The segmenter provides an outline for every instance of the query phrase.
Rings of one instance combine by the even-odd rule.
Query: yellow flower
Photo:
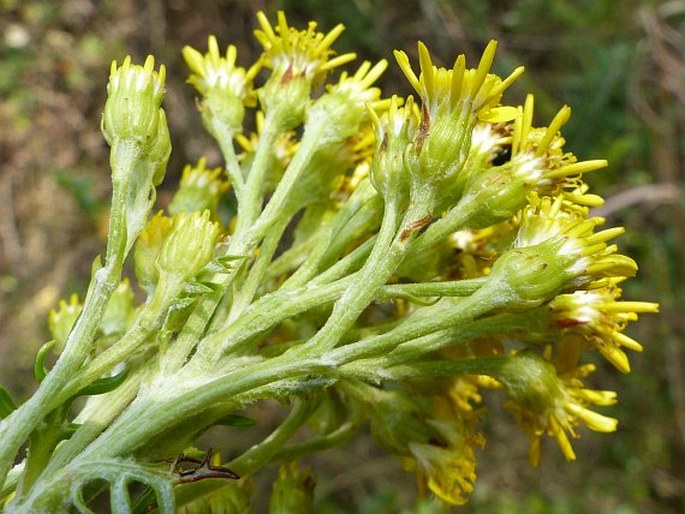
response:
[[[59,301],[57,309],[52,309],[49,314],[48,319],[48,327],[51,334],[56,343],[58,351],[61,351],[71,330],[83,309],[83,305],[79,302],[78,295],[74,293],[69,298],[68,302],[63,299]]]
[[[449,400],[437,396],[434,400],[434,418],[425,421],[435,432],[437,437],[427,442],[411,442],[408,446],[413,459],[404,459],[405,469],[416,472],[421,484],[428,488],[435,496],[446,504],[455,506],[465,504],[468,500],[476,480],[476,460],[475,449],[485,447],[485,437],[477,430],[475,418],[460,415]]]
[[[261,63],[257,62],[246,71],[245,68],[236,66],[237,51],[235,45],[228,45],[225,57],[221,56],[216,37],[212,35],[208,39],[208,51],[204,56],[198,51],[188,46],[183,47],[183,56],[192,72],[188,80],[197,90],[201,95],[207,95],[211,89],[221,94],[237,98],[247,106],[253,108],[256,104],[256,95],[252,87],[252,83],[260,68]]]
[[[421,73],[418,78],[412,69],[406,54],[401,51],[395,51],[395,57],[404,74],[421,98],[422,104],[420,127],[413,142],[413,149],[419,163],[414,175],[420,179],[419,183],[427,183],[440,190],[452,188],[469,156],[472,133],[478,120],[493,122],[509,121],[520,113],[515,107],[499,107],[500,98],[505,89],[522,73],[523,68],[519,68],[504,80],[489,72],[494,56],[496,43],[492,40],[484,52],[478,68],[466,70],[464,55],[458,56],[452,69],[438,68],[433,65],[428,51],[423,43],[419,43],[418,50]]]
[[[532,189],[541,195],[554,196],[568,190],[577,192],[583,186],[580,177],[585,173],[607,167],[607,161],[603,159],[591,160],[578,162],[574,154],[563,150],[565,141],[558,131],[570,119],[571,109],[567,106],[562,107],[547,127],[535,128],[532,125],[534,106],[534,96],[528,94],[523,108],[519,108],[521,115],[514,119],[511,146],[511,157],[510,164]],[[584,205],[597,206],[603,203],[600,197],[593,195],[576,195],[575,199]]]
[[[307,29],[300,31],[288,26],[285,14],[280,10],[277,15],[278,21],[276,28],[272,27],[265,14],[261,11],[256,14],[261,30],[254,30],[255,36],[263,47],[264,51],[262,59],[265,66],[273,70],[273,75],[283,84],[294,78],[303,79],[309,82],[317,82],[325,77],[330,70],[354,60],[357,56],[353,53],[348,53],[333,57],[334,53],[331,46],[343,31],[345,26],[339,24],[326,34],[316,31],[317,24],[313,21],[309,22]]]
[[[419,122],[419,116],[414,104],[413,97],[409,96],[405,101],[394,95],[390,100],[389,109],[380,116],[370,107],[369,110],[373,123],[375,133],[376,149],[370,168],[370,179],[375,189],[386,199],[388,194],[399,195],[407,195],[409,190],[411,168],[417,166],[406,153],[406,149],[417,131]]]
[[[154,288],[159,279],[159,271],[155,264],[156,259],[160,252],[165,239],[171,230],[173,222],[172,218],[164,215],[162,211],[158,211],[153,217],[149,219],[136,242],[134,249],[134,268],[136,276],[140,285],[149,291]]]
[[[624,233],[623,227],[615,227],[595,232],[595,228],[604,221],[600,218],[585,219],[587,209],[564,200],[562,196],[553,199],[548,197],[538,198],[533,194],[531,204],[522,212],[520,227],[513,245],[514,248],[524,248],[544,244],[554,246],[559,260],[569,278],[567,289],[604,287],[611,282],[606,278],[633,276],[638,268],[635,261],[626,256],[617,254],[617,245],[607,245],[608,241]]]
[[[476,69],[465,69],[465,57],[462,53],[456,59],[451,70],[433,65],[428,49],[422,42],[418,43],[420,74],[418,78],[413,70],[405,52],[396,50],[394,54],[400,67],[412,86],[420,96],[425,107],[433,118],[442,110],[455,110],[468,103],[470,111],[486,121],[508,121],[517,115],[516,109],[511,107],[498,107],[502,94],[524,71],[523,67],[516,68],[504,81],[496,75],[489,73],[493,60],[497,44],[494,40],[489,42]]]
[[[135,140],[144,148],[151,152],[157,142],[156,138],[160,129],[159,125],[167,125],[161,105],[165,89],[166,69],[164,65],[160,66],[158,71],[154,70],[155,61],[153,56],[148,56],[142,66],[133,64],[130,56],[126,56],[120,67],[115,60],[111,64],[109,82],[107,86],[108,97],[105,106],[101,126],[101,130],[108,144],[113,145],[118,139]]]
[[[497,378],[504,384],[508,394],[507,407],[514,412],[522,427],[530,437],[529,458],[532,465],[537,466],[540,460],[542,435],[548,435],[554,438],[568,461],[575,460],[576,457],[569,439],[579,437],[577,430],[579,426],[584,425],[593,431],[606,433],[615,431],[618,423],[616,419],[599,414],[589,408],[593,406],[608,406],[616,403],[616,392],[585,389],[581,380],[596,369],[592,363],[573,368],[560,374],[551,363],[532,352],[520,352],[512,357],[509,367]],[[569,362],[561,362],[560,367],[569,367]]]
[[[229,188],[229,183],[221,180],[222,168],[218,167],[212,170],[206,169],[206,158],[199,158],[197,165],[193,166],[189,164],[184,167],[179,187],[169,207],[169,213],[173,215],[184,212],[202,211],[208,208],[214,215],[216,210],[220,196]]]
[[[332,85],[327,88],[330,94],[343,94],[351,98],[356,105],[363,106],[369,105],[372,109],[381,110],[389,106],[391,100],[380,100],[381,92],[380,88],[372,86],[380,77],[387,67],[388,63],[384,58],[372,66],[369,61],[364,61],[358,69],[353,75],[349,75],[346,71],[342,72],[337,84]]]
[[[640,352],[643,348],[639,343],[623,333],[628,322],[637,320],[639,313],[658,313],[658,304],[649,302],[633,301],[617,301],[621,295],[621,290],[613,282],[606,287],[589,291],[577,291],[572,294],[559,295],[550,302],[548,307],[556,325],[566,333],[578,335],[588,344],[596,349],[620,371],[626,373],[630,371],[628,359],[622,348]]]
[[[387,62],[382,60],[372,67],[370,62],[365,61],[353,75],[343,72],[337,84],[327,86],[327,92],[316,100],[309,109],[306,116],[307,127],[325,127],[319,133],[320,145],[341,142],[358,134],[361,127],[369,121],[370,110],[382,108],[390,102],[380,100],[381,89],[373,86],[387,66]]]

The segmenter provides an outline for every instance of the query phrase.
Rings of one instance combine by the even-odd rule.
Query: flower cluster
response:
[[[107,252],[93,263],[92,282],[81,304],[74,295],[49,315],[52,338],[37,354],[35,372],[40,385],[35,395],[19,408],[1,387],[0,391],[0,506],[18,512],[90,511],[105,486],[113,511],[249,511],[252,474],[269,464],[282,463],[270,503],[272,510],[304,513],[313,510],[315,473],[296,464],[300,457],[338,445],[368,423],[375,440],[417,478],[419,491],[452,506],[466,504],[477,483],[477,460],[486,443],[481,426],[491,395],[500,395],[530,441],[530,462],[539,463],[543,439],[550,436],[568,461],[577,458],[571,443],[584,428],[603,433],[616,431],[618,420],[594,410],[615,404],[617,393],[587,388],[584,380],[596,367],[583,359],[594,351],[623,373],[631,369],[624,349],[642,351],[642,345],[627,335],[628,325],[642,313],[658,312],[655,303],[621,300],[620,284],[637,273],[637,264],[614,243],[624,228],[607,228],[590,210],[603,202],[584,181],[584,175],[607,166],[605,159],[577,160],[561,133],[572,112],[564,105],[546,126],[535,126],[532,94],[520,105],[507,105],[503,95],[523,72],[522,66],[503,78],[491,72],[497,43],[490,42],[473,69],[460,54],[450,69],[435,66],[426,45],[418,43],[418,73],[405,52],[396,51],[395,58],[416,96],[384,95],[379,83],[388,62],[366,63],[328,79],[356,56],[332,50],[343,26],[321,33],[313,21],[301,30],[290,25],[281,11],[274,25],[260,11],[255,36],[264,51],[249,68],[238,67],[237,47],[230,45],[222,56],[216,36],[209,36],[207,54],[189,47],[183,49],[202,122],[217,143],[224,162],[209,164],[204,156],[184,168],[178,190],[151,216],[157,187],[166,169],[171,145],[162,103],[166,71],[149,57],[141,67],[128,58],[112,67],[101,131],[110,145],[114,189]],[[224,442],[232,461],[193,447],[200,435],[214,425],[247,428],[256,422],[243,412],[249,404],[276,398],[289,412],[269,436],[245,449],[233,437]],[[18,451],[28,441],[26,460],[15,466]],[[125,260],[131,255],[133,274],[124,279]],[[242,126],[246,115],[255,120],[253,131]],[[48,353],[59,353],[51,371]]]

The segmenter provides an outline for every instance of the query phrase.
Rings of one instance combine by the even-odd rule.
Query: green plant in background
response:
[[[261,12],[255,34],[264,51],[259,61],[247,70],[238,66],[233,45],[222,55],[213,36],[206,54],[188,47],[184,49],[204,126],[222,149],[226,173],[207,169],[205,159],[187,167],[168,211],[151,215],[171,149],[165,113],[161,107],[166,72],[149,57],[141,67],[128,58],[112,65],[101,131],[110,147],[113,191],[106,253],[93,262],[91,283],[82,305],[73,299],[50,316],[53,339],[38,352],[35,369],[40,388],[19,408],[5,390],[0,390],[0,474],[3,483],[0,498],[8,512],[90,511],[106,491],[114,512],[172,511],[183,504],[190,511],[249,512],[250,475],[269,464],[283,462],[269,507],[272,512],[311,512],[314,478],[295,463],[302,457],[340,444],[368,422],[377,441],[418,477],[420,489],[453,506],[466,503],[476,481],[476,451],[484,445],[482,392],[498,390],[530,439],[530,462],[538,463],[544,435],[555,439],[567,460],[576,459],[570,441],[583,425],[597,432],[614,432],[618,421],[593,410],[616,402],[614,392],[587,389],[583,381],[595,368],[581,360],[584,353],[596,351],[623,373],[630,370],[624,349],[642,350],[623,330],[640,313],[657,311],[654,303],[621,301],[620,284],[638,268],[611,243],[624,229],[599,229],[604,220],[588,215],[603,199],[590,193],[581,175],[605,167],[604,160],[579,161],[565,149],[560,130],[571,116],[564,106],[546,127],[533,127],[533,96],[521,106],[502,105],[502,94],[524,70],[518,67],[505,80],[490,72],[497,44],[488,44],[477,67],[468,69],[462,54],[450,69],[434,67],[428,49],[419,42],[419,75],[404,52],[394,53],[399,66],[420,99],[385,97],[375,85],[387,62],[367,63],[329,83],[326,77],[356,57],[331,50],[343,26],[321,34],[312,21],[304,31],[291,28],[281,12],[274,27]],[[289,406],[289,413],[275,431],[228,462],[192,446],[211,425],[243,426],[254,422],[243,414],[248,404],[274,398]],[[130,254],[144,302],[139,306],[122,269]],[[242,135],[246,108],[257,108],[257,134]],[[237,207],[230,220],[217,209],[229,186]],[[260,88],[253,85],[262,67],[272,71]],[[59,355],[51,369],[46,366],[50,352]],[[27,455],[14,462],[27,441]]]

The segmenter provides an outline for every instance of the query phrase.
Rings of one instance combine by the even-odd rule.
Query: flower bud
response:
[[[135,274],[140,285],[149,292],[157,283],[159,279],[159,271],[155,264],[157,257],[161,250],[163,244],[172,227],[173,219],[164,215],[161,210],[149,220],[136,242],[134,250],[134,266]]]
[[[124,279],[115,290],[109,300],[107,307],[100,323],[100,331],[106,336],[122,334],[126,331],[132,313],[134,309],[134,303],[135,297],[128,279]]]
[[[421,41],[418,45],[420,72],[418,78],[412,69],[406,54],[396,50],[395,56],[401,69],[422,100],[421,124],[415,139],[415,151],[419,159],[418,176],[424,181],[442,188],[449,187],[458,176],[468,158],[471,142],[471,135],[478,120],[501,122],[511,120],[519,114],[514,107],[498,107],[499,101],[504,90],[523,72],[523,68],[518,68],[504,80],[495,75],[489,73],[497,44],[492,40],[486,48],[477,69],[466,69],[465,55],[458,55],[451,70],[434,66],[426,46]]]
[[[169,212],[173,215],[183,212],[193,212],[202,211],[206,209],[215,214],[221,194],[227,190],[230,184],[221,180],[222,169],[218,167],[212,170],[206,169],[206,159],[201,157],[196,166],[187,165],[183,171],[179,187],[169,207]]]
[[[306,30],[299,31],[288,25],[283,11],[278,11],[278,24],[273,28],[262,11],[256,14],[260,28],[254,34],[264,49],[262,60],[266,68],[272,69],[272,74],[265,84],[259,91],[260,104],[267,114],[276,110],[284,131],[292,129],[302,122],[309,104],[312,85],[320,83],[330,70],[354,59],[356,54],[344,54],[331,58],[334,53],[330,47],[343,31],[345,27],[338,25],[326,35],[317,31],[315,22],[310,22]]]
[[[515,413],[523,428],[530,436],[529,457],[532,465],[539,464],[541,437],[546,434],[553,436],[568,461],[575,460],[575,454],[568,437],[578,437],[576,429],[581,423],[594,431],[607,433],[615,431],[617,427],[617,420],[597,413],[587,408],[594,405],[605,406],[616,403],[616,396],[614,392],[585,389],[581,380],[596,368],[590,364],[581,366],[562,373],[558,372],[553,364],[531,351],[515,353],[495,376],[505,386],[509,399],[506,406]]]
[[[211,259],[216,241],[220,232],[218,224],[210,221],[210,212],[206,210],[202,212],[182,213],[175,216],[170,231],[163,244],[157,259],[157,264],[161,272],[182,277],[187,280],[197,274]]]
[[[310,467],[301,469],[295,461],[291,463],[282,465],[279,469],[277,477],[273,485],[273,489],[269,504],[269,514],[310,514],[313,510],[314,488],[316,484],[316,479],[312,472]]]
[[[216,137],[224,137],[215,129],[219,126],[226,128],[230,133],[235,134],[241,130],[246,106],[254,107],[256,103],[256,95],[252,87],[252,83],[260,68],[261,62],[255,64],[247,70],[236,65],[237,50],[235,46],[228,45],[225,57],[220,55],[217,38],[211,35],[208,40],[208,52],[204,55],[189,46],[184,47],[183,56],[192,72],[188,80],[202,96],[200,103],[204,123],[208,130]]]
[[[117,66],[117,61],[112,61],[109,83],[107,87],[108,94],[102,122],[102,131],[107,142],[112,145],[118,140],[133,140],[146,150],[150,149],[153,141],[157,138],[158,128],[160,121],[160,108],[164,92],[166,72],[164,65],[160,66],[159,71],[154,71],[154,60],[153,56],[148,56],[143,66],[131,64],[131,57],[127,56],[121,66]]]
[[[71,330],[83,309],[83,305],[79,303],[77,294],[72,294],[68,302],[64,300],[59,300],[58,309],[52,309],[49,314],[48,319],[48,326],[50,333],[56,344],[56,351],[61,351]]]
[[[387,199],[391,194],[396,195],[400,198],[408,197],[412,173],[416,168],[418,164],[412,152],[408,150],[418,126],[418,116],[412,96],[408,97],[404,106],[400,107],[400,101],[397,96],[392,96],[389,110],[379,117],[371,110],[376,136],[376,151],[370,169],[370,178],[374,187],[382,197]]]

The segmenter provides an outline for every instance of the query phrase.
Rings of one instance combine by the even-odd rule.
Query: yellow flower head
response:
[[[433,118],[443,109],[453,111],[465,104],[470,104],[470,111],[485,121],[508,121],[517,115],[516,109],[509,107],[498,107],[502,94],[524,71],[523,67],[516,68],[504,81],[496,75],[489,73],[493,61],[497,43],[493,40],[488,44],[476,69],[465,69],[466,60],[463,54],[457,57],[451,70],[434,66],[427,48],[422,42],[418,43],[420,75],[416,76],[405,52],[396,50],[394,54],[400,67],[412,86],[420,96],[425,107]]]
[[[550,362],[531,352],[522,352],[512,356],[509,370],[498,378],[504,383],[509,398],[506,405],[515,414],[523,428],[530,436],[529,459],[533,466],[539,465],[542,436],[546,434],[554,438],[568,461],[575,460],[575,455],[569,439],[579,437],[576,429],[583,424],[593,431],[607,433],[615,431],[618,423],[616,419],[602,415],[590,410],[590,406],[608,406],[616,403],[616,393],[609,391],[598,391],[584,388],[582,380],[596,368],[591,363],[575,368],[560,374]]]
[[[63,299],[59,301],[57,309],[52,309],[48,316],[48,327],[53,339],[55,340],[58,350],[62,349],[71,330],[83,309],[83,305],[79,302],[78,295],[74,293],[69,298],[68,302]]]
[[[154,56],[149,55],[142,66],[133,64],[130,56],[126,57],[120,67],[115,60],[111,64],[109,82],[107,86],[108,95],[101,124],[101,129],[106,140],[111,146],[117,139],[131,139],[139,141],[152,151],[157,142],[156,138],[160,124],[167,125],[161,105],[165,89],[166,69],[162,64],[156,72],[154,68],[155,64]]]
[[[151,289],[158,282],[159,276],[159,271],[155,265],[155,262],[165,240],[171,230],[173,222],[172,218],[164,215],[162,211],[159,211],[151,218],[148,221],[136,242],[134,249],[134,267],[136,276],[141,286],[147,289]]]
[[[485,447],[485,437],[477,430],[475,418],[467,418],[458,414],[450,401],[445,398],[437,397],[434,400],[434,418],[426,421],[436,433],[437,437],[429,442],[409,442],[409,447],[413,460],[405,459],[405,468],[416,472],[421,483],[446,504],[454,506],[465,504],[473,490],[473,486],[476,480],[476,460],[475,449]]]
[[[534,96],[529,94],[519,115],[514,119],[511,143],[511,159],[509,164],[539,195],[556,195],[566,191],[577,192],[583,185],[580,177],[585,173],[606,167],[608,161],[601,159],[577,162],[576,156],[569,152],[564,152],[565,141],[558,131],[570,119],[571,109],[567,106],[563,106],[546,128],[534,128],[532,124],[534,105]],[[576,195],[572,197],[586,205],[595,206],[601,205],[602,199],[593,195]]]
[[[469,156],[472,134],[478,120],[490,122],[503,122],[511,120],[520,113],[515,107],[499,107],[502,92],[522,73],[523,68],[516,69],[505,81],[489,72],[494,56],[496,44],[493,40],[486,48],[477,69],[465,69],[465,55],[458,56],[452,69],[439,68],[433,65],[430,55],[424,44],[419,42],[419,62],[421,71],[418,78],[412,69],[406,54],[401,51],[394,52],[397,62],[412,86],[420,96],[422,103],[420,127],[414,141],[414,152],[418,158],[419,165],[413,175],[419,179],[419,183],[431,184],[434,189],[441,190],[454,187]]]
[[[595,228],[604,221],[598,218],[586,219],[587,209],[564,200],[561,195],[555,199],[547,197],[538,199],[534,194],[531,203],[522,213],[520,227],[513,248],[530,247],[544,243],[553,245],[560,264],[563,263],[564,271],[571,278],[568,284],[571,288],[586,287],[598,288],[609,284],[607,277],[624,277],[633,276],[637,269],[636,263],[628,257],[617,253],[617,245],[608,245],[607,241],[620,235],[625,231],[621,226],[595,232]]]
[[[183,48],[183,56],[192,72],[188,80],[200,94],[207,95],[211,89],[222,94],[237,98],[247,106],[253,108],[256,104],[256,95],[253,89],[252,84],[261,66],[260,62],[256,63],[248,69],[236,66],[237,51],[235,45],[228,45],[225,56],[221,56],[216,36],[211,35],[208,39],[208,52],[204,55],[189,46]]]
[[[196,166],[186,165],[183,171],[179,187],[169,207],[169,213],[173,215],[183,212],[201,211],[208,208],[213,214],[217,207],[220,196],[229,188],[229,183],[221,179],[223,169],[219,167],[212,170],[206,169],[206,159],[202,156]]]
[[[329,71],[356,58],[355,53],[347,53],[331,58],[335,53],[330,47],[344,30],[344,25],[339,24],[326,34],[316,31],[317,24],[313,21],[309,22],[307,29],[300,31],[288,26],[285,14],[280,10],[277,15],[278,21],[275,29],[270,23],[264,13],[260,11],[256,14],[261,30],[254,30],[255,36],[263,47],[264,51],[262,59],[265,66],[273,70],[273,76],[282,83],[286,83],[294,78],[303,79],[310,82],[316,82],[324,78]]]
[[[411,162],[406,154],[406,150],[418,128],[419,120],[419,115],[411,95],[404,101],[396,96],[392,96],[389,107],[380,117],[370,106],[369,111],[372,119],[375,132],[376,150],[370,169],[370,178],[375,189],[384,197],[390,194],[408,194],[410,170],[415,164]]]
[[[361,127],[369,122],[369,108],[382,109],[388,102],[379,100],[381,92],[379,88],[372,86],[387,67],[387,62],[382,60],[372,67],[370,62],[364,62],[353,75],[343,72],[338,82],[327,87],[327,92],[316,100],[309,109],[306,116],[307,127],[320,123],[323,127],[320,136],[328,144],[340,142],[357,135]]]
[[[386,60],[382,59],[372,67],[370,61],[364,61],[358,69],[353,75],[349,75],[346,71],[343,71],[337,84],[328,87],[328,91],[333,94],[343,94],[351,98],[356,103],[361,106],[368,104],[374,109],[381,110],[388,107],[390,100],[380,100],[381,90],[377,87],[372,87],[385,70],[388,64]]]
[[[160,271],[172,275],[176,275],[187,280],[191,278],[201,270],[211,259],[215,244],[220,234],[220,229],[217,223],[210,221],[210,213],[207,209],[203,211],[188,213],[182,212],[174,216],[170,230],[163,243],[157,256],[156,263]]]
[[[548,307],[554,319],[554,323],[566,333],[576,334],[597,350],[620,371],[626,373],[631,370],[624,348],[639,352],[643,349],[639,343],[622,332],[629,322],[637,320],[639,313],[658,313],[658,304],[649,302],[631,301],[618,301],[621,295],[621,289],[613,282],[606,287],[588,291],[577,291],[572,294],[559,295],[549,303]]]

